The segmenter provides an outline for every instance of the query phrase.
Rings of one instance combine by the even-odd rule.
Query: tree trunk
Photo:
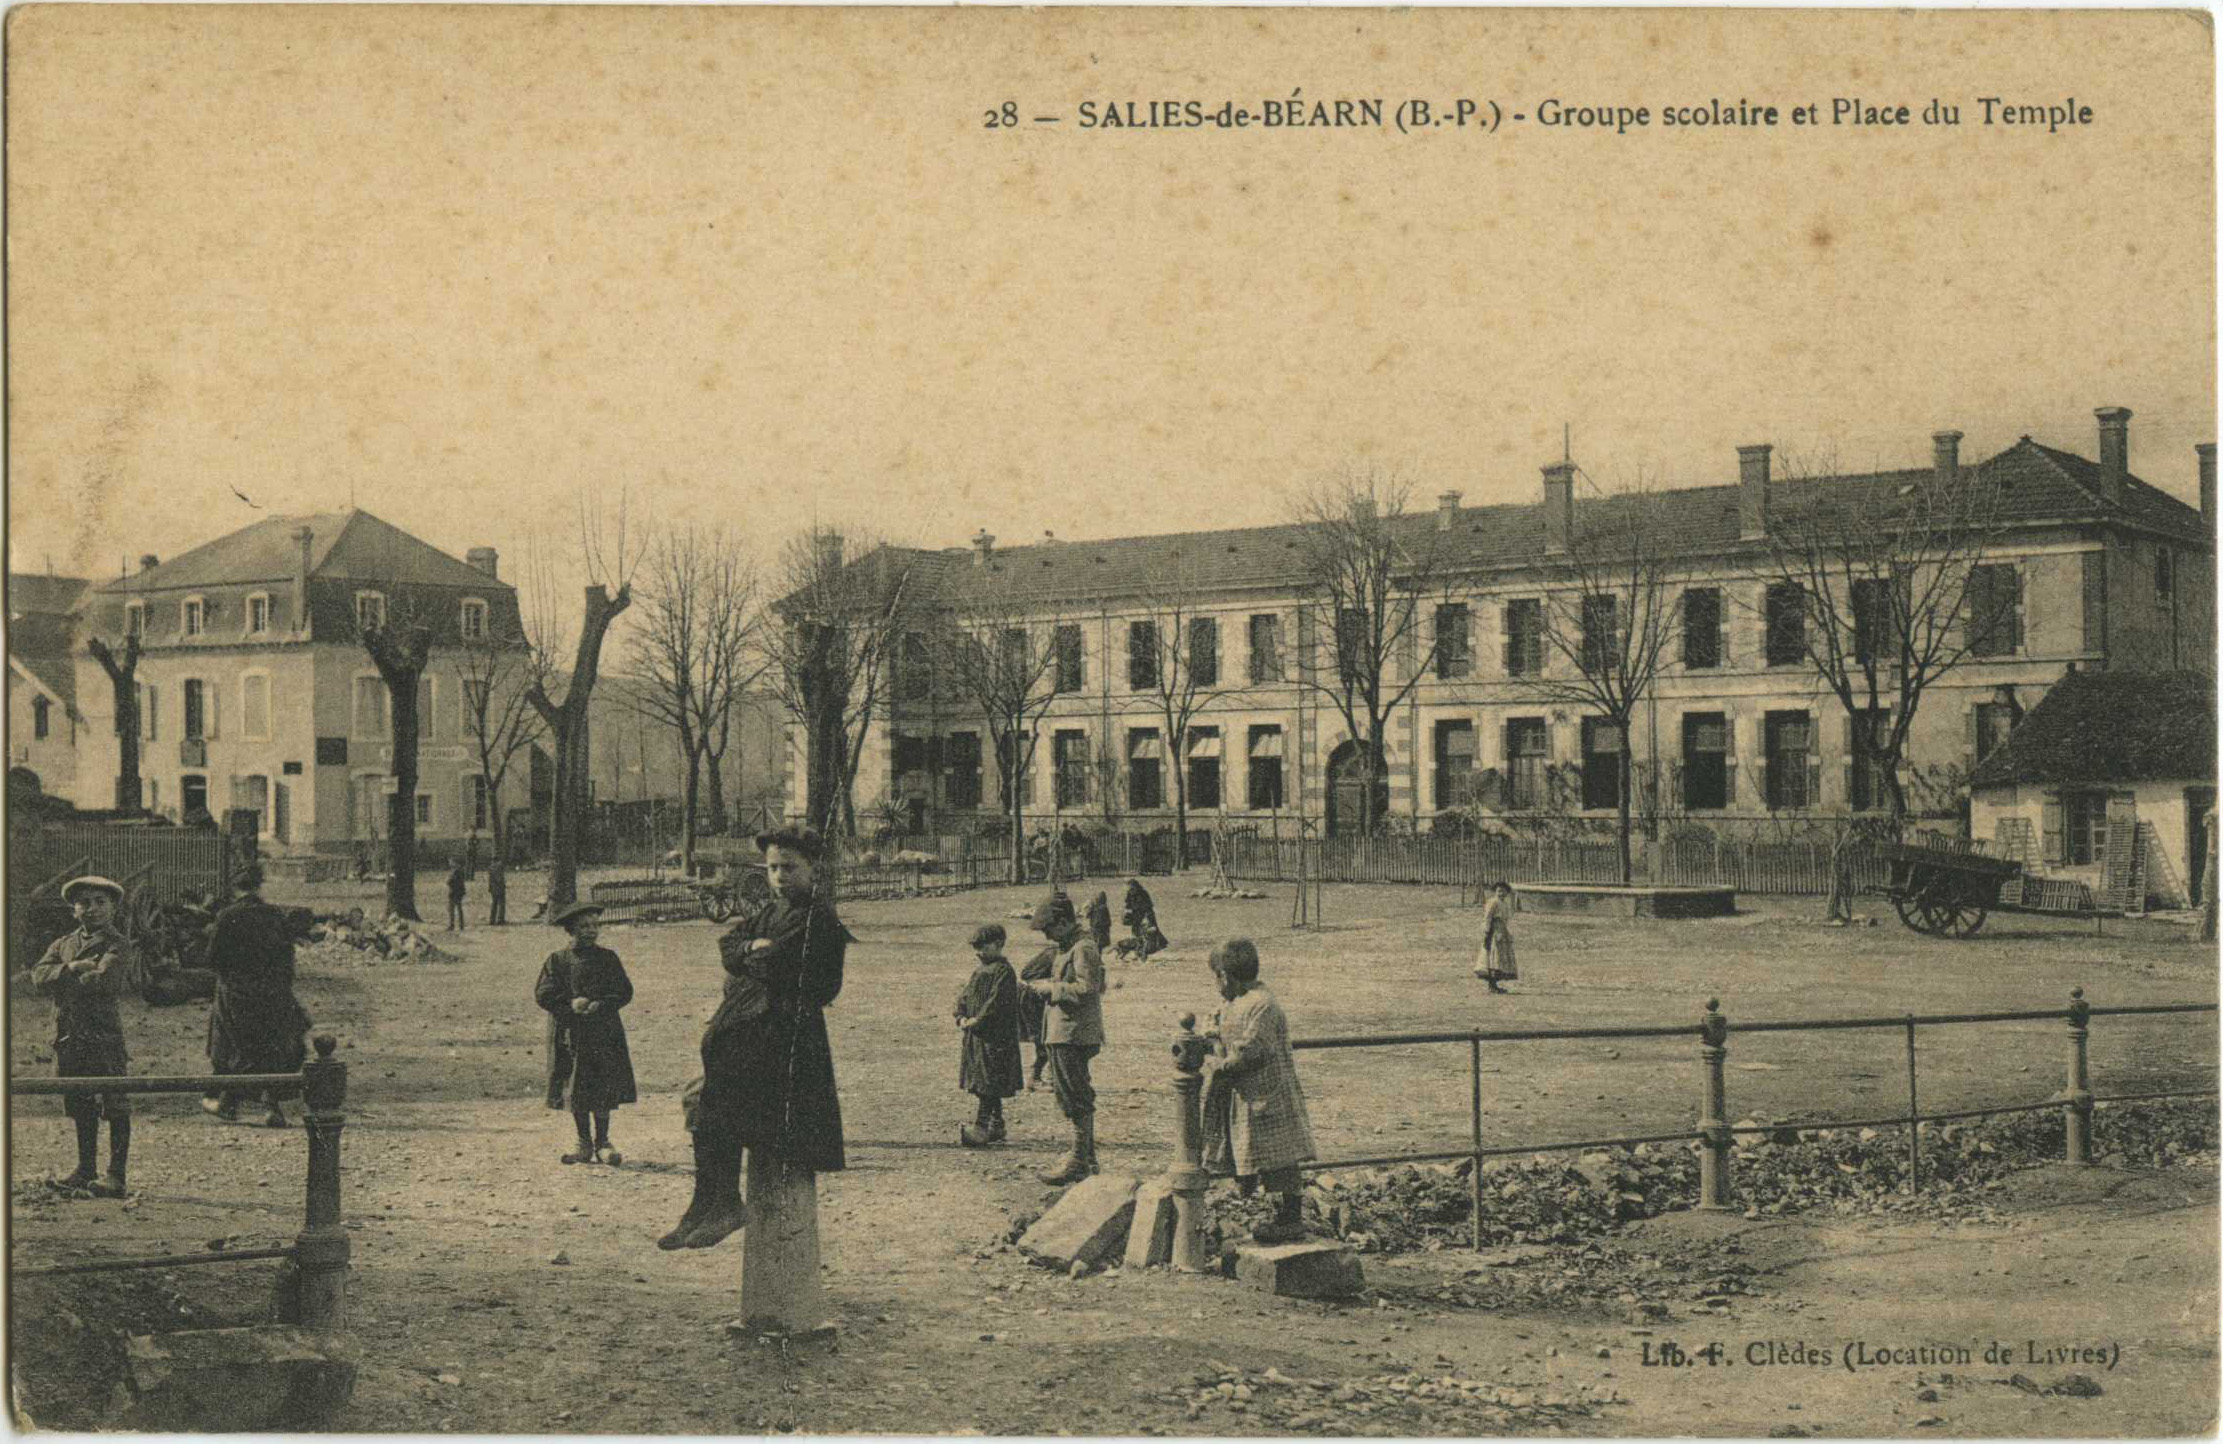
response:
[[[1168,726],[1169,752],[1168,765],[1171,770],[1176,814],[1174,872],[1178,874],[1186,870],[1188,864],[1186,855],[1187,781],[1185,762],[1185,728],[1177,730]]]
[[[415,904],[416,846],[415,794],[419,777],[419,751],[418,681],[422,674],[421,661],[413,668],[378,660],[390,693],[391,733],[395,790],[388,803],[389,867],[386,894],[386,911],[411,921],[422,921]],[[408,657],[394,659],[396,664],[406,664]]]
[[[119,752],[114,801],[117,809],[135,812],[143,807],[144,793],[141,780],[140,753],[142,730],[135,685],[135,673],[140,654],[137,636],[126,636],[121,660],[101,638],[88,639],[88,648],[110,678]]]
[[[701,749],[691,746],[686,753],[687,767],[681,824],[681,847],[683,875],[690,878],[695,876],[695,855],[700,787],[703,756]]]
[[[550,866],[547,896],[549,915],[576,901],[578,868],[587,811],[586,782],[589,770],[588,704],[598,673],[600,649],[612,623],[630,604],[629,586],[620,586],[614,598],[603,585],[586,587],[583,625],[572,673],[562,706],[552,703],[540,681],[535,680],[528,697],[548,728],[555,753],[555,780],[550,831]]]
[[[1618,853],[1622,886],[1629,886],[1633,884],[1631,794],[1632,787],[1633,756],[1627,723],[1623,722],[1620,727],[1619,774],[1617,790],[1618,816]]]
[[[730,832],[723,765],[723,747],[716,751],[704,751],[708,797],[704,820],[707,833],[713,836],[725,836]]]

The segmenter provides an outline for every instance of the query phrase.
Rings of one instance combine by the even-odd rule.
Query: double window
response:
[[[194,597],[183,601],[181,611],[181,634],[188,638],[198,637],[204,634],[206,626],[207,609],[205,599]]]
[[[1617,597],[1609,594],[1588,594],[1581,599],[1581,647],[1582,669],[1586,676],[1594,678],[1611,675],[1620,666],[1620,642]]]
[[[1850,760],[1850,804],[1855,811],[1873,810],[1884,806],[1886,799],[1882,765],[1874,760],[1873,753],[1877,746],[1889,737],[1890,714],[1888,709],[1877,708],[1855,715],[1851,725],[1852,753]]]
[[[1128,686],[1132,691],[1152,691],[1159,686],[1159,652],[1158,629],[1155,621],[1135,621],[1128,624]]]
[[[1768,666],[1796,665],[1806,658],[1806,596],[1804,587],[1793,581],[1768,585],[1764,599],[1765,661]]]
[[[1730,798],[1730,771],[1731,733],[1727,715],[1719,713],[1685,714],[1682,723],[1682,786],[1684,807],[1695,810],[1727,808]]]
[[[1087,802],[1090,761],[1087,732],[1080,730],[1059,730],[1053,736],[1053,759],[1057,807],[1062,809],[1083,807]]]
[[[2020,575],[2012,564],[1984,564],[1971,569],[1966,603],[1967,647],[1972,657],[2013,656],[2020,650]]]
[[[1609,718],[1593,717],[1584,719],[1582,726],[1583,754],[1583,807],[1590,810],[1618,809],[1621,795],[1621,752],[1623,728]]]
[[[1813,723],[1809,713],[1802,711],[1768,712],[1763,725],[1767,766],[1767,805],[1774,810],[1798,810],[1812,807],[1818,800],[1811,775],[1813,760]]]
[[[1507,603],[1505,613],[1504,662],[1506,675],[1520,677],[1539,675],[1543,671],[1545,638],[1541,600],[1536,599],[1517,599]]]
[[[460,603],[459,630],[462,640],[468,642],[483,641],[487,635],[488,605],[483,599],[467,598]]]
[[[1436,722],[1434,732],[1434,794],[1436,808],[1444,809],[1470,805],[1475,799],[1476,769],[1476,735],[1473,723],[1463,718]]]
[[[1547,801],[1548,724],[1544,718],[1513,718],[1506,723],[1507,799],[1509,807],[1517,810],[1541,808]]]
[[[1682,657],[1685,668],[1693,670],[1719,668],[1722,664],[1722,594],[1713,588],[1687,590],[1683,596],[1682,619]]]
[[[1128,805],[1131,810],[1153,810],[1163,806],[1163,761],[1157,729],[1139,728],[1128,732]]]
[[[1220,731],[1215,727],[1193,727],[1187,730],[1188,804],[1192,809],[1215,810],[1222,806],[1222,741]]]
[[[954,732],[947,737],[944,749],[946,764],[945,798],[947,806],[955,810],[974,810],[981,805],[981,751],[979,734],[971,732]]]
[[[2109,837],[2108,796],[2105,792],[2072,792],[2064,795],[2065,844],[2064,861],[2071,866],[2101,865],[2106,861]]]
[[[1284,806],[1283,761],[1283,731],[1279,726],[1253,725],[1248,732],[1248,806],[1255,811],[1274,811]]]
[[[1078,624],[1060,624],[1055,629],[1053,636],[1055,663],[1055,691],[1061,693],[1079,692],[1085,686],[1085,678],[1082,630]]]
[[[1280,617],[1269,613],[1250,616],[1248,626],[1249,648],[1249,681],[1255,684],[1283,681],[1283,666],[1281,652]]]
[[[267,594],[258,593],[249,596],[246,603],[246,632],[253,637],[266,634],[270,628],[270,600]]]
[[[1188,680],[1192,687],[1215,687],[1219,680],[1219,633],[1217,619],[1205,617],[1193,617],[1188,622]]]
[[[1469,676],[1472,669],[1471,636],[1469,609],[1464,603],[1446,603],[1436,607],[1434,636],[1435,640],[1434,659],[1436,676],[1440,679],[1457,679]]]

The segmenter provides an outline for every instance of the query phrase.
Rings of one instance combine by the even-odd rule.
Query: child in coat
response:
[[[1019,1051],[1019,983],[1003,952],[1007,931],[993,922],[977,929],[970,940],[978,963],[957,1000],[954,1013],[961,1034],[960,1087],[978,1100],[975,1122],[960,1127],[960,1141],[967,1148],[1005,1141],[1006,1129],[1002,1100],[1025,1090],[1025,1080]]]
[[[1122,921],[1131,931],[1131,936],[1119,943],[1117,950],[1121,955],[1141,960],[1166,949],[1170,944],[1159,927],[1153,899],[1137,878],[1129,881],[1123,898]]]
[[[1274,1219],[1253,1233],[1262,1245],[1292,1242],[1303,1239],[1301,1164],[1317,1156],[1304,1095],[1296,1073],[1287,1020],[1276,998],[1259,983],[1260,963],[1254,942],[1235,938],[1213,950],[1208,959],[1225,1005],[1210,1035],[1216,1051],[1205,1059],[1203,1079],[1204,1167],[1210,1174],[1233,1175],[1246,1198],[1260,1186],[1277,1197]]]
[[[447,878],[448,912],[448,930],[460,931],[465,929],[465,900],[467,889],[467,876],[464,862],[458,861],[451,870]]]
[[[1483,912],[1483,941],[1474,971],[1476,976],[1486,981],[1492,994],[1507,991],[1499,983],[1518,978],[1510,919],[1515,909],[1514,895],[1509,884],[1501,880],[1495,883]]]
[[[571,936],[571,947],[548,956],[535,988],[535,1002],[557,1020],[568,1040],[569,1072],[567,1080],[578,1145],[560,1159],[565,1164],[597,1162],[614,1166],[622,1163],[622,1155],[610,1145],[610,1112],[638,1099],[624,1024],[618,1014],[633,998],[633,987],[618,955],[597,945],[601,908],[581,902],[562,911],[554,921]]]
[[[1090,933],[1100,953],[1110,952],[1112,945],[1112,917],[1106,892],[1099,891],[1086,909],[1086,918]]]

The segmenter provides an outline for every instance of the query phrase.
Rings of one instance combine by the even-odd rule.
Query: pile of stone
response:
[[[1595,1394],[1581,1385],[1565,1390],[1513,1387],[1466,1377],[1440,1359],[1432,1369],[1377,1373],[1355,1380],[1289,1375],[1277,1368],[1243,1369],[1208,1359],[1207,1366],[1161,1394],[1165,1402],[1181,1406],[1188,1421],[1212,1418],[1214,1429],[1258,1428],[1272,1434],[1319,1433],[1334,1435],[1381,1432],[1473,1435],[1572,1429],[1617,1395]]]
[[[1233,886],[1211,887],[1193,891],[1189,895],[1193,898],[1215,900],[1263,900],[1269,895],[1252,889]]]
[[[343,966],[373,965],[387,961],[417,964],[457,962],[457,957],[435,945],[419,926],[390,912],[373,924],[359,908],[344,914],[318,915],[306,931],[304,943],[297,956],[299,962],[322,962]]]

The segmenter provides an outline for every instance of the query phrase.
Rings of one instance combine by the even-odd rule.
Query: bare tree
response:
[[[416,800],[421,732],[425,720],[420,714],[420,690],[435,634],[419,598],[407,589],[391,588],[378,612],[357,614],[359,637],[385,685],[394,788],[387,800],[388,877],[386,906],[387,912],[415,922],[421,920],[415,904],[416,842]]]
[[[1770,661],[1808,660],[1849,719],[1854,761],[1877,791],[1866,803],[1881,803],[1894,831],[1905,815],[1907,800],[1899,773],[1922,699],[1929,687],[1970,656],[2013,655],[2020,647],[2018,572],[1986,563],[2001,536],[1999,482],[1986,469],[1949,463],[1942,436],[1940,462],[1928,471],[1839,479],[1819,467],[1791,468],[1809,478],[1771,487],[1767,522],[1768,582],[1760,599],[1763,642]]]
[[[911,602],[912,562],[900,549],[872,540],[862,541],[854,561],[845,557],[845,537],[828,527],[815,526],[789,540],[778,563],[781,597],[773,608],[781,625],[767,637],[773,675],[788,711],[805,730],[807,822],[827,834],[854,834],[856,821],[853,796],[856,773],[876,715],[886,700],[891,658]]]
[[[1560,479],[1567,491],[1546,505],[1563,505],[1566,511],[1548,521],[1539,622],[1547,656],[1537,674],[1524,680],[1532,693],[1590,714],[1592,726],[1610,727],[1615,735],[1616,765],[1613,787],[1621,882],[1633,882],[1631,837],[1634,772],[1633,728],[1639,707],[1650,696],[1677,631],[1656,495],[1640,486],[1578,507],[1573,503],[1573,467]],[[1585,806],[1596,804],[1595,778],[1585,777]]]
[[[494,856],[507,857],[507,818],[502,796],[506,775],[518,754],[532,746],[545,733],[545,726],[530,700],[530,688],[544,676],[543,659],[519,632],[500,636],[490,627],[485,638],[466,640],[457,666],[462,680],[464,729],[473,750],[490,817],[489,828]]]
[[[1001,805],[1009,820],[1012,883],[1025,881],[1024,793],[1019,780],[1030,777],[1039,738],[1039,722],[1060,694],[1060,663],[1077,666],[1078,630],[1016,602],[1008,601],[984,586],[975,596],[958,600],[932,633],[933,666],[957,695],[980,713],[989,732],[1001,780]],[[1065,678],[1076,691],[1079,681],[1069,673]]]
[[[88,638],[88,651],[100,665],[110,680],[119,756],[114,805],[120,810],[139,811],[143,805],[140,760],[142,729],[135,672],[140,656],[140,637],[127,629],[120,651],[99,637]]]
[[[1386,805],[1386,723],[1433,662],[1433,645],[1421,648],[1422,615],[1440,586],[1450,556],[1449,535],[1428,519],[1407,514],[1413,484],[1393,473],[1349,467],[1298,496],[1295,507],[1299,577],[1317,627],[1329,632],[1330,661],[1324,666],[1317,657],[1318,645],[1299,638],[1297,678],[1301,685],[1326,697],[1342,718],[1355,748],[1354,766],[1363,785],[1359,824],[1362,831],[1374,831]]]
[[[1129,617],[1125,663],[1134,699],[1130,705],[1155,717],[1162,729],[1176,816],[1176,870],[1185,868],[1187,857],[1190,731],[1197,718],[1227,691],[1225,650],[1218,617],[1199,608],[1202,577],[1186,566],[1177,575],[1159,579],[1142,590],[1140,609]]]
[[[590,512],[583,497],[579,506],[581,553],[589,580],[585,588],[582,626],[560,704],[549,696],[547,676],[535,677],[528,690],[528,699],[545,724],[556,756],[550,831],[550,870],[546,902],[550,914],[576,900],[578,863],[587,821],[589,777],[591,773],[589,701],[598,677],[601,649],[611,627],[632,602],[630,582],[644,551],[637,533],[629,537],[627,525],[628,496],[621,490],[613,526],[605,527],[599,512]]]
[[[710,772],[714,817],[722,819],[723,801],[719,764],[730,730],[732,709],[740,692],[754,683],[770,663],[755,644],[759,616],[756,574],[738,539],[722,528],[685,527],[663,530],[651,543],[645,563],[642,624],[635,643],[637,682],[627,690],[630,704],[645,717],[674,731],[684,772],[681,849],[685,872],[693,875],[705,768]]]

